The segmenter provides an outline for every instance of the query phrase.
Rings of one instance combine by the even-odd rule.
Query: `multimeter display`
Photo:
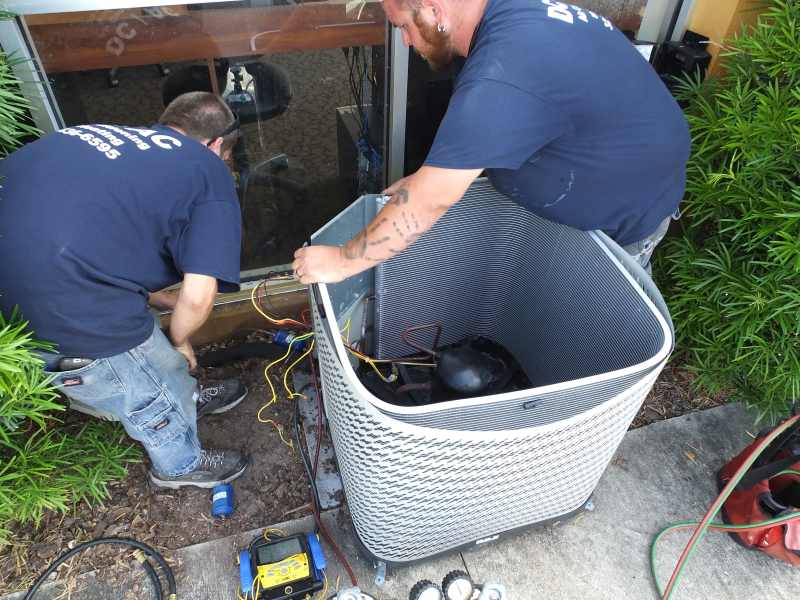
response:
[[[312,534],[299,534],[288,537],[272,539],[261,535],[252,542],[244,560],[240,562],[240,573],[243,590],[251,590],[244,596],[250,600],[305,600],[324,587],[324,571],[326,563],[318,538]]]
[[[304,551],[298,538],[291,538],[284,541],[260,547],[257,550],[257,564],[261,565],[271,563],[277,563],[297,554],[303,553]]]

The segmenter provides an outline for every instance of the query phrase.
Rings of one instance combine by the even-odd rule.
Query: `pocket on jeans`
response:
[[[69,397],[80,402],[91,403],[109,399],[125,393],[125,387],[108,359],[104,358],[95,360],[89,364],[81,368],[69,371],[62,371],[58,372],[46,371],[49,375],[53,375],[53,384],[63,393]]]
[[[184,418],[168,399],[165,391],[161,393],[142,407],[126,415],[131,424],[141,431],[147,439],[147,444],[152,447],[159,447],[185,434],[189,428]]]

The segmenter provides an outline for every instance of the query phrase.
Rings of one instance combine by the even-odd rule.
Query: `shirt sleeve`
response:
[[[429,166],[459,169],[517,169],[536,152],[551,141],[570,131],[571,126],[568,120],[551,105],[523,90],[503,82],[482,79],[468,82],[457,87],[451,99],[425,163]]]
[[[175,262],[181,272],[212,276],[217,278],[220,293],[239,291],[241,239],[241,214],[231,175],[223,165],[224,172],[218,168],[214,174],[207,176],[204,194],[193,206],[187,226],[182,233]]]

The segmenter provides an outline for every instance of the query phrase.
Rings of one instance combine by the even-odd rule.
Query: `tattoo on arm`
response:
[[[373,233],[384,224],[389,220],[385,216],[378,221],[369,226],[368,231],[369,233]]]
[[[422,234],[418,219],[413,211],[402,208],[398,219],[392,220],[391,224],[396,235],[392,235],[391,231],[376,239],[370,241],[368,237],[376,234],[383,226],[389,222],[389,217],[382,217],[370,225],[344,246],[342,255],[348,260],[363,260],[371,262],[380,262],[386,258],[377,258],[366,255],[367,247],[376,247],[386,245],[399,237],[406,246],[415,242]],[[407,189],[403,187],[396,191],[387,205],[391,204],[398,207],[406,205],[409,200],[409,194]],[[402,250],[390,248],[385,249],[392,255],[399,254]]]
[[[367,243],[367,231],[362,231],[354,238],[344,246],[343,255],[349,260],[353,260],[363,258],[365,254]]]
[[[407,204],[409,199],[408,191],[404,186],[395,191],[391,198],[389,202],[390,204],[403,205]]]
[[[390,240],[390,236],[386,236],[384,237],[379,239],[368,243],[369,246],[376,246],[381,245]]]

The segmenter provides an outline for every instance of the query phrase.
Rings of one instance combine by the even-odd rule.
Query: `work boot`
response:
[[[201,386],[199,398],[197,402],[197,417],[201,418],[207,415],[223,413],[233,408],[243,401],[248,393],[247,388],[237,378],[232,378],[223,380],[212,385]]]
[[[174,489],[189,486],[204,488],[209,488],[233,481],[243,474],[249,464],[248,458],[240,452],[233,450],[209,449],[201,451],[199,463],[193,471],[180,476],[173,476],[161,475],[151,468],[150,473],[150,479],[153,484],[158,487]]]

